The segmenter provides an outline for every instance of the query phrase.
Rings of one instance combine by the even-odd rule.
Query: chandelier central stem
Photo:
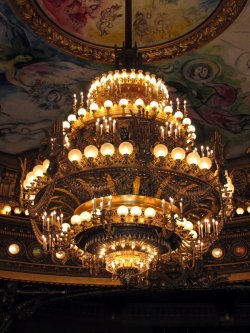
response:
[[[126,0],[125,7],[125,48],[127,49],[131,49],[132,47],[132,0]]]

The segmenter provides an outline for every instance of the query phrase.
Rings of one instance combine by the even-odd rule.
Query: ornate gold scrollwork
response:
[[[220,4],[209,18],[196,28],[189,33],[174,40],[162,44],[149,47],[140,48],[140,50],[145,64],[163,59],[170,59],[181,55],[189,51],[200,47],[216,37],[228,27],[236,18],[244,7],[247,2],[246,0],[240,0],[236,1],[230,0],[222,0]],[[19,16],[28,23],[31,28],[40,36],[50,43],[68,53],[81,58],[85,58],[106,63],[114,63],[115,55],[112,48],[91,44],[79,38],[73,37],[62,29],[54,24],[41,10],[35,0],[9,0]]]

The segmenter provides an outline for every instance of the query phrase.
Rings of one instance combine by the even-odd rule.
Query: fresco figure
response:
[[[121,7],[120,5],[116,4],[110,7],[103,10],[101,12],[99,21],[96,24],[96,26],[101,36],[108,35],[108,29],[109,29],[113,28],[114,24],[114,22],[118,17],[122,17],[122,14],[118,14],[117,12]]]
[[[147,35],[151,34],[150,27],[146,19],[145,18],[144,14],[141,12],[137,12],[135,16],[135,19],[133,23],[133,26],[135,33],[139,38],[139,39],[143,39],[144,36]]]
[[[24,88],[22,89],[27,89],[27,86],[23,85],[16,77],[16,70],[15,65],[19,63],[31,62],[32,58],[30,55],[17,55],[17,56],[10,60],[0,60],[0,73],[4,74],[7,81],[12,84]]]
[[[95,14],[102,4],[103,0],[55,0],[57,1],[51,0],[39,0],[40,4],[44,8],[45,12],[52,17],[55,22],[61,26],[67,31],[74,33],[82,33],[83,28],[87,25],[88,21],[95,18]]]

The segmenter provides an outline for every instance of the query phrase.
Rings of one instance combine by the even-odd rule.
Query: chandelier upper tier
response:
[[[177,262],[185,267],[193,267],[216,239],[222,228],[226,217],[231,214],[233,186],[227,174],[216,160],[217,147],[216,140],[213,148],[195,145],[196,138],[195,127],[188,116],[187,103],[178,99],[171,100],[166,84],[152,74],[133,70],[129,71],[125,70],[110,72],[94,80],[89,90],[86,103],[81,92],[79,102],[74,95],[73,111],[65,121],[56,123],[33,170],[27,174],[23,184],[26,200],[32,219],[33,229],[38,240],[55,261],[75,260],[93,272],[105,269],[115,277],[126,278],[146,276],[151,270],[156,269],[159,259],[162,263]]]

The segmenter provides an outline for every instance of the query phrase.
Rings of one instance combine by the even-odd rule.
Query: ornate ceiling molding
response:
[[[182,55],[187,52],[198,48],[212,40],[225,30],[237,17],[247,2],[246,0],[222,0],[213,12],[200,24],[189,32],[164,43],[152,46],[139,48],[145,63],[148,63],[165,59],[170,59]],[[98,45],[88,42],[65,31],[50,19],[39,6],[37,0],[9,0],[18,16],[28,24],[34,32],[51,44],[65,52],[78,57],[106,63],[114,63],[114,56],[113,47],[107,47]]]

